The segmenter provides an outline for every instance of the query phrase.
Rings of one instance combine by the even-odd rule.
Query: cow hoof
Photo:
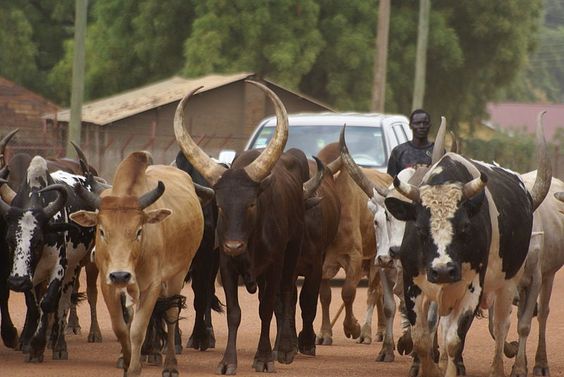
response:
[[[512,368],[511,375],[509,376],[514,377],[527,377],[527,368],[517,367],[514,365]]]
[[[317,336],[316,339],[316,344],[319,345],[325,345],[327,346],[332,345],[332,337],[328,335],[324,336]]]
[[[466,370],[464,364],[460,363],[456,364],[457,376],[466,376]]]
[[[296,350],[292,350],[287,352],[285,352],[278,350],[276,357],[279,363],[284,364],[291,364],[294,360],[294,358],[296,354]]]
[[[393,362],[395,357],[394,355],[393,348],[392,350],[388,349],[382,349],[377,356],[376,359],[377,362]]]
[[[361,330],[360,326],[356,320],[355,320],[352,325],[353,326],[347,325],[343,325],[345,336],[348,338],[356,339],[360,336]]]
[[[236,373],[237,368],[237,364],[227,364],[221,361],[216,369],[216,374],[223,375],[235,375]]]
[[[65,334],[68,334],[81,335],[81,328],[79,325],[75,326],[67,325],[65,329]]]
[[[413,342],[411,336],[412,335],[408,332],[409,333],[404,333],[398,340],[397,347],[398,353],[401,355],[410,355],[413,349]]]
[[[274,361],[266,361],[254,359],[256,360],[253,363],[253,369],[257,372],[275,373]]]
[[[357,343],[362,344],[370,345],[372,343],[372,339],[371,336],[366,336],[362,334],[361,334],[359,338],[357,339]]]
[[[506,342],[504,345],[504,353],[507,358],[511,358],[515,357],[518,351],[519,345],[518,341],[514,341],[510,342]]]
[[[90,330],[89,335],[88,333],[87,341],[90,343],[101,343],[102,341],[102,337],[101,332],[98,328],[98,330]]]
[[[419,369],[419,365],[414,365],[412,364],[410,368],[408,373],[408,377],[417,377],[418,375]]]
[[[536,376],[550,376],[549,370],[548,366],[544,367],[539,366],[535,366],[533,370],[533,375]]]
[[[178,377],[179,375],[179,373],[177,369],[173,368],[171,369],[164,369],[162,372],[162,377]]]
[[[317,355],[316,354],[316,348],[315,344],[313,345],[307,345],[309,346],[303,345],[299,345],[299,352],[304,355],[313,356]]]
[[[19,341],[17,331],[18,330],[14,327],[6,327],[1,330],[1,335],[4,345],[9,348],[16,349],[19,345]]]
[[[65,350],[61,350],[59,351],[53,351],[52,359],[55,360],[68,360],[68,352]]]
[[[182,354],[182,352],[183,348],[181,344],[175,344],[175,354],[178,355]]]
[[[147,355],[147,364],[150,365],[154,366],[158,366],[162,365],[162,355],[159,353],[153,353]]]
[[[25,361],[31,363],[39,363],[43,362],[43,354],[36,355],[32,355],[31,351],[29,354],[25,355]]]
[[[377,342],[382,342],[384,337],[382,331],[377,331],[375,335],[375,337],[374,341]]]

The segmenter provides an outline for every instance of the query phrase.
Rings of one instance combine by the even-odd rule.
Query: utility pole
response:
[[[87,17],[87,0],[76,0],[75,5],[75,21],[74,44],[73,63],[70,119],[68,131],[68,138],[66,148],[66,156],[75,156],[75,152],[70,142],[72,141],[79,145],[81,136],[81,114],[84,92],[85,51],[85,41]]]
[[[420,5],[418,29],[417,47],[416,52],[415,73],[412,110],[414,110],[423,107],[425,88],[426,64],[429,24],[429,17],[431,5],[431,0],[420,0]]]
[[[373,70],[373,83],[372,92],[371,111],[376,112],[384,112],[385,101],[386,71],[388,48],[389,20],[390,20],[390,0],[380,0],[379,2],[377,34],[376,39],[376,45]]]

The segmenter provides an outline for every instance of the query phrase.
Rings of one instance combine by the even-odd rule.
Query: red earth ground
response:
[[[67,335],[69,361],[56,361],[51,359],[51,351],[47,349],[44,362],[40,364],[30,364],[23,361],[23,355],[0,344],[0,377],[71,376],[89,377],[108,376],[122,376],[123,372],[114,367],[120,349],[113,333],[103,299],[100,294],[98,312],[104,343],[90,344],[86,341],[89,324],[88,305],[84,303],[79,306],[79,315],[83,331],[81,335]],[[411,361],[409,357],[396,355],[395,361],[390,363],[380,363],[373,361],[380,348],[380,343],[362,345],[344,336],[341,316],[334,328],[333,346],[318,346],[316,357],[297,356],[291,365],[276,364],[277,375],[309,377],[352,376],[366,377],[370,376],[405,377]],[[548,354],[551,377],[564,376],[564,296],[564,273],[560,271],[555,280],[547,332],[548,336]],[[239,290],[243,317],[238,337],[238,376],[260,376],[250,368],[259,336],[258,297]],[[214,376],[216,364],[220,361],[226,342],[227,335],[225,315],[214,314],[214,324],[217,341],[217,348],[202,352],[186,348],[178,357],[179,369],[181,376]],[[487,376],[493,353],[493,343],[487,330],[487,319],[474,320],[466,342],[464,357],[468,376]],[[12,314],[17,327],[21,328],[25,315],[25,306],[22,294],[12,294],[10,304]],[[535,318],[528,344],[529,372],[531,376],[537,342],[538,326]],[[193,325],[193,311],[191,307],[182,313],[185,319],[180,322],[184,345]],[[366,288],[359,288],[355,304],[355,313],[358,319],[364,319]],[[332,288],[333,298],[331,310],[333,316],[341,303],[339,288]],[[161,376],[161,368],[152,366],[143,368],[143,376]],[[515,309],[509,339],[515,340]],[[191,303],[193,297],[191,288],[185,288],[183,293]],[[505,372],[509,375],[513,361],[505,358]],[[225,302],[222,289],[218,286],[218,296]],[[396,338],[399,333],[399,322],[396,318],[395,328]],[[320,315],[317,316],[315,329],[320,328]],[[276,334],[272,330],[271,339]]]

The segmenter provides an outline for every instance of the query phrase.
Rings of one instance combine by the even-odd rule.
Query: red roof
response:
[[[521,103],[488,103],[487,110],[490,116],[489,122],[493,127],[511,131],[515,131],[531,133],[535,132],[539,112],[546,110],[544,117],[544,130],[547,141],[550,141],[554,136],[557,129],[564,128],[564,104]]]

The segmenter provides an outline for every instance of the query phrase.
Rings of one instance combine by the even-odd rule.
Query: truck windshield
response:
[[[367,167],[384,167],[387,163],[386,158],[386,154],[382,131],[381,127],[351,126],[347,126],[345,135],[346,139],[346,143],[353,158],[357,164]],[[307,126],[290,126],[288,139],[285,149],[296,148],[300,149],[305,153],[308,158],[317,154],[322,148],[331,143],[338,142],[341,126],[309,125]],[[264,148],[273,136],[274,127],[270,126],[264,126],[254,140],[250,149],[255,149]]]

